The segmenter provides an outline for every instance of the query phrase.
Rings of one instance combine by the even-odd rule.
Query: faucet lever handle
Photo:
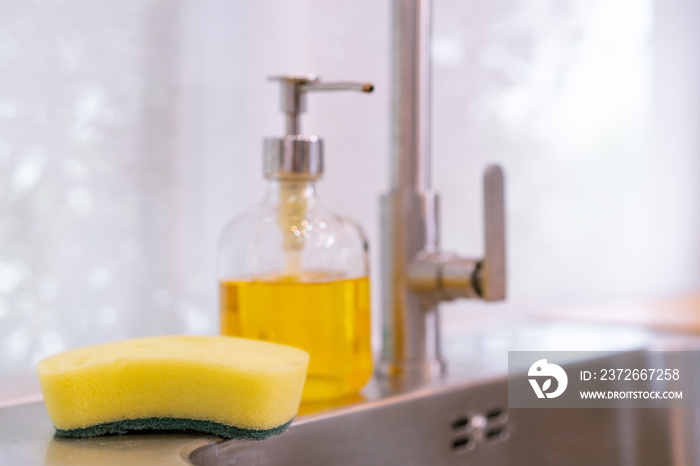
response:
[[[500,166],[494,164],[488,166],[485,171],[483,180],[484,184],[484,220],[485,256],[478,266],[476,283],[478,293],[486,301],[505,300],[506,292],[505,221],[504,182],[504,175]]]

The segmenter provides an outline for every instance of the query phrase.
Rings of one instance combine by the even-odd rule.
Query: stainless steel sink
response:
[[[509,465],[671,465],[670,424],[667,413],[647,410],[573,409],[507,409],[507,385],[503,378],[476,384],[463,384],[440,389],[428,389],[299,420],[283,435],[264,442],[230,441],[209,445],[194,451],[189,459],[196,465],[250,464],[263,465]],[[645,426],[640,433],[634,429]]]
[[[695,440],[698,410],[688,409],[508,409],[506,373],[502,364],[492,358],[475,358],[471,355],[471,362],[456,363],[455,373],[424,387],[399,387],[386,380],[376,380],[365,392],[366,400],[340,407],[299,416],[287,433],[262,442],[233,440],[212,443],[194,450],[188,459],[196,465],[411,465],[554,465],[559,466],[574,465],[698,465],[700,460]],[[604,362],[611,367],[626,367],[645,360],[645,348],[658,347],[658,341],[639,334],[613,329],[610,334],[617,337],[592,348],[590,342],[594,335],[601,336],[601,330],[588,329],[591,333],[573,327],[560,326],[556,329],[558,342],[562,337],[568,341],[568,349],[598,349],[619,351],[624,345],[630,351],[610,354]],[[548,330],[536,326],[516,332],[522,346],[543,349],[542,339],[537,338],[538,331],[545,337]],[[577,371],[592,368],[590,361],[572,362],[569,368]],[[474,335],[482,345],[489,334]]]

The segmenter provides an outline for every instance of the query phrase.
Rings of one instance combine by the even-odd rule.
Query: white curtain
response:
[[[228,219],[258,201],[264,187],[261,174],[261,138],[283,133],[276,86],[264,79],[270,74],[315,73],[323,78],[369,80],[377,84],[375,95],[311,95],[303,132],[326,138],[327,172],[320,188],[328,200],[363,225],[372,239],[375,332],[378,336],[378,196],[388,187],[390,1],[343,2],[266,0],[251,2],[177,0],[87,1],[1,0],[0,5],[0,387],[21,374],[30,374],[37,359],[68,348],[137,335],[169,333],[214,333],[218,331],[217,285],[214,267],[217,236]],[[501,162],[507,171],[510,300],[497,312],[618,297],[679,293],[700,284],[698,228],[698,74],[699,15],[692,0],[650,1],[521,1],[435,0],[434,43],[434,186],[442,195],[443,246],[474,255],[481,253],[480,175],[487,161]],[[446,321],[484,309],[481,304],[460,302],[446,307]]]

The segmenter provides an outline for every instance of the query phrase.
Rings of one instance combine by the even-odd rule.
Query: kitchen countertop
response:
[[[187,459],[192,451],[209,443],[221,441],[219,438],[195,433],[149,433],[107,436],[83,439],[63,439],[54,437],[54,429],[49,419],[43,401],[0,408],[0,464],[57,466],[62,465],[95,465],[106,466],[127,464],[131,466],[159,464],[168,465],[184,465],[191,464]],[[521,319],[508,323],[500,319],[491,325],[476,326],[460,332],[450,332],[443,345],[450,369],[447,378],[457,377],[474,382],[507,375],[507,354],[509,350],[626,351],[657,346],[660,341],[667,341],[669,337],[637,327],[559,322],[549,322]],[[326,405],[303,407],[294,424],[306,422],[313,417],[326,415],[329,409],[344,409],[359,403],[372,402],[391,395],[381,391],[374,379],[361,394],[339,402],[340,406]]]
[[[0,410],[0,464],[21,466],[40,465],[52,466],[73,465],[80,466],[97,465],[104,466],[153,464],[164,465],[183,465],[190,464],[187,458],[193,450],[218,438],[195,434],[151,433],[120,436],[108,436],[80,439],[63,439],[54,437],[54,430],[42,401],[28,404],[4,408]]]
[[[666,298],[630,300],[616,302],[540,310],[530,313],[531,316],[549,320],[554,319],[606,324],[636,325],[656,330],[684,334],[700,334],[700,294],[691,294],[683,296]]]

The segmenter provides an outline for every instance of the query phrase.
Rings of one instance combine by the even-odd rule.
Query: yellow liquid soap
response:
[[[370,344],[370,298],[368,277],[338,280],[320,273],[305,273],[299,276],[271,276],[252,281],[222,281],[220,290],[221,296],[221,334],[244,337],[291,345],[306,350],[310,355],[307,377],[301,401],[312,401],[336,398],[357,392],[365,385],[372,373],[372,358]]]

